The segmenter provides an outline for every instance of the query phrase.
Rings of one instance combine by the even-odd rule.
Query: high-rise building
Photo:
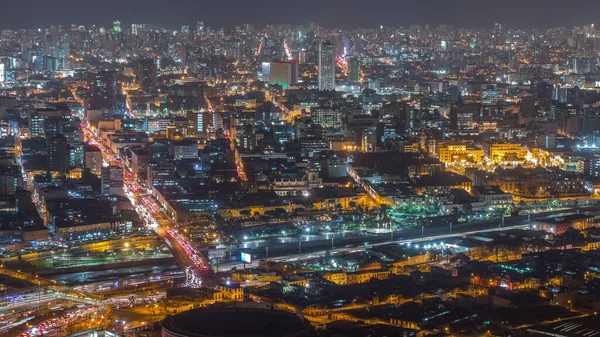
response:
[[[223,47],[225,55],[226,56],[230,58],[238,59],[238,60],[242,58],[243,53],[242,46],[242,42],[239,40],[228,40],[223,42]]]
[[[103,167],[101,170],[101,193],[105,195],[116,195],[123,196],[123,169],[119,167],[110,166],[108,167]]]
[[[206,34],[204,23],[203,21],[197,21],[196,29],[196,33],[200,36],[205,36]]]
[[[216,130],[223,129],[224,125],[223,117],[223,113],[215,112],[216,113],[212,113],[211,119],[213,129]]]
[[[177,140],[172,142],[173,152],[173,156],[176,160],[187,159],[198,159],[198,145],[197,141],[190,139],[183,139],[181,140]]]
[[[138,66],[136,75],[138,80],[139,85],[143,92],[147,93],[151,92],[156,85],[157,81],[157,71],[156,64],[154,59],[141,59]]]
[[[43,136],[46,136],[47,141],[51,140],[54,136],[58,134],[62,134],[67,140],[68,144],[77,144],[82,143],[83,139],[83,135],[81,131],[79,119],[72,119],[68,117],[62,116],[46,116],[42,122],[43,132]]]
[[[90,95],[89,100],[89,109],[94,110],[113,110],[116,106],[119,93],[119,83],[117,77],[117,72],[113,71],[100,71],[102,72],[92,73],[89,82]]]
[[[206,133],[207,129],[210,124],[208,113],[203,112],[199,112],[195,114],[196,133],[200,135],[204,135]]]
[[[43,137],[45,132],[44,127],[45,117],[40,115],[36,113],[30,113],[29,118],[29,130],[32,138]]]
[[[596,156],[593,157],[585,161],[584,170],[585,175],[591,177],[600,177],[600,158]]]
[[[68,150],[69,154],[69,167],[83,167],[85,163],[85,157],[84,144],[74,144],[69,146]]]
[[[591,72],[592,72],[593,60],[594,59],[586,58],[574,58],[572,62],[573,64],[573,72],[577,74],[587,74]]]
[[[150,162],[147,168],[148,177],[147,178],[149,186],[159,186],[174,185],[174,166],[170,164],[162,162],[163,163]]]
[[[114,21],[113,24],[113,32],[117,33],[121,33],[121,25],[120,21]]]
[[[356,57],[349,57],[347,58],[348,68],[348,82],[352,83],[356,83],[360,82],[360,60]]]
[[[319,90],[335,90],[335,46],[329,42],[324,42],[319,47],[318,74],[318,78]]]
[[[311,116],[314,123],[319,125],[325,128],[342,128],[342,112],[338,109],[318,107],[311,109]]]
[[[443,39],[440,43],[440,46],[439,51],[442,52],[447,52],[448,50],[448,42],[444,40]]]
[[[262,68],[261,72],[262,76],[262,81],[270,83],[270,76],[271,62],[262,62]]]
[[[495,104],[499,102],[501,100],[502,96],[500,90],[496,89],[484,89],[486,90],[482,90],[481,94],[482,98],[482,104],[487,105]]]
[[[190,26],[188,25],[182,25],[180,31],[183,34],[189,34],[190,32]]]
[[[47,153],[48,165],[48,169],[51,171],[55,171],[63,173],[67,172],[69,161],[69,155],[67,139],[62,134],[58,134],[54,136],[50,136],[51,138],[48,142],[48,149]]]
[[[84,162],[85,168],[89,168],[92,174],[101,175],[101,170],[103,166],[103,159],[101,150],[95,146],[84,146]]]
[[[269,84],[274,85],[279,85],[286,90],[290,85],[295,85],[297,81],[298,66],[295,60],[289,62],[271,62],[269,68]]]
[[[0,195],[4,196],[9,195],[14,195],[16,192],[24,187],[23,182],[21,171],[18,165],[9,165],[7,166],[0,166]]]
[[[362,132],[361,143],[361,151],[364,152],[377,152],[377,145],[376,128],[374,127],[367,127],[369,128],[365,128]]]

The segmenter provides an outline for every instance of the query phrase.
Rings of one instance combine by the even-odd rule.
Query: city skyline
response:
[[[261,0],[250,2],[241,1],[233,6],[228,2],[199,3],[189,0],[144,1],[132,0],[125,2],[110,0],[101,3],[85,0],[81,1],[67,0],[56,3],[34,0],[26,2],[7,0],[5,6],[16,12],[27,12],[27,15],[9,16],[3,19],[0,29],[39,28],[52,25],[84,24],[107,25],[114,20],[120,20],[126,24],[137,23],[147,23],[177,27],[183,24],[193,25],[197,20],[205,21],[208,26],[229,28],[246,23],[262,26],[269,24],[307,25],[314,22],[327,28],[369,28],[381,25],[400,26],[415,24],[441,25],[446,24],[469,28],[485,28],[498,21],[508,28],[543,28],[593,23],[596,18],[594,13],[600,10],[600,3],[582,0],[570,1],[566,16],[563,2],[555,0],[548,1],[536,0],[521,2],[513,0],[483,3],[474,0],[448,1],[431,0],[423,1],[408,0],[398,1],[377,0],[370,2],[368,8],[357,0],[343,2],[310,0],[285,5],[271,0]],[[169,8],[169,15],[165,15],[165,7]]]
[[[50,2],[5,0],[0,33],[0,336],[126,337],[131,336],[195,337],[246,336],[309,337],[418,336],[467,337],[600,336],[600,32],[593,16],[600,6],[589,1],[507,1],[495,2],[416,0],[381,1],[221,2],[110,0],[98,4],[87,0]]]

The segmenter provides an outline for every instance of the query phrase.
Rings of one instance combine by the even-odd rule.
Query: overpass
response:
[[[83,303],[96,305],[105,299],[98,295],[74,290],[67,286],[60,284],[53,280],[49,280],[30,273],[23,272],[19,270],[15,271],[0,264],[0,274],[6,275],[16,279],[20,280],[43,287],[51,291],[55,297]]]

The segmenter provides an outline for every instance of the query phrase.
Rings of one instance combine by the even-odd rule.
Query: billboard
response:
[[[110,167],[109,170],[109,177],[110,187],[122,187],[123,185],[123,170],[122,168],[114,167]]]
[[[241,261],[245,263],[252,263],[252,258],[251,254],[241,252]]]

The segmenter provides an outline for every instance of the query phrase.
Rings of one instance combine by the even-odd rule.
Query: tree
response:
[[[294,215],[301,215],[305,213],[305,208],[299,207],[300,208],[295,208],[293,212]]]
[[[457,216],[459,215],[459,208],[455,206],[455,207],[452,208],[452,215]]]
[[[372,97],[376,95],[376,91],[372,89],[366,88],[365,88],[362,93],[363,96],[368,97]]]
[[[435,249],[428,251],[429,256],[429,260],[432,261],[437,261],[441,256],[441,251],[437,250],[438,249]]]
[[[501,252],[505,252],[507,248],[507,237],[502,236],[490,241],[486,244],[487,248],[493,252],[495,257],[496,262],[500,261],[499,260],[499,256]]]
[[[287,211],[283,208],[279,208],[279,207],[272,210],[269,210],[265,212],[265,215],[267,215],[271,217],[283,217],[288,215]]]
[[[471,213],[473,210],[472,204],[470,203],[466,203],[462,205],[463,212],[466,213]]]
[[[508,252],[512,252],[514,256],[515,256],[521,252],[524,245],[524,241],[523,237],[518,236],[516,237],[507,238],[506,243],[506,254],[507,256]]]
[[[527,190],[526,194],[530,196],[534,197],[538,195],[538,190],[539,192],[538,186],[534,184],[530,184],[527,186]]]
[[[246,217],[250,216],[251,215],[251,211],[249,210],[242,210],[241,212],[240,210],[240,215]]]
[[[580,245],[584,243],[585,243],[585,238],[583,234],[578,230],[574,228],[571,227],[564,233],[560,235],[560,236],[563,241],[564,245]]]
[[[535,237],[530,240],[525,242],[525,252],[537,252],[541,250],[545,250],[547,244],[546,240],[543,239],[538,237]]]
[[[357,209],[358,213],[363,214],[365,212],[364,208],[360,205],[358,205],[356,209]]]

